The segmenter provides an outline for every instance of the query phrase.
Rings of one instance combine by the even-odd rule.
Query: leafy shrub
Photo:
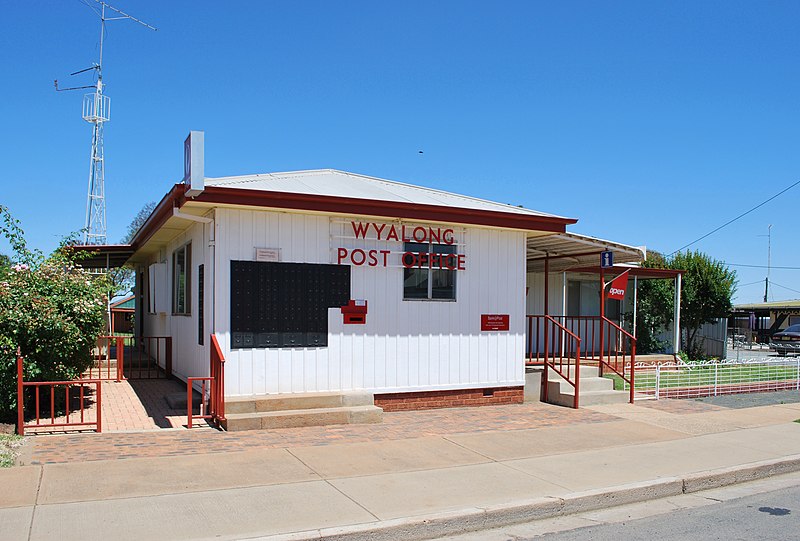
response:
[[[20,348],[24,357],[24,372],[26,380],[50,381],[74,379],[91,365],[91,350],[104,326],[106,311],[105,297],[108,286],[104,277],[93,276],[75,264],[76,254],[66,246],[73,239],[66,239],[52,255],[45,257],[39,252],[28,250],[18,222],[12,218],[7,209],[0,207],[0,231],[9,241],[14,251],[11,266],[0,267],[0,417],[11,417],[16,409],[16,347]]]

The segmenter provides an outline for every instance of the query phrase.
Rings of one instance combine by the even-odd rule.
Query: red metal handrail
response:
[[[17,353],[17,408],[18,412],[17,431],[18,435],[24,435],[26,428],[86,427],[93,425],[98,433],[102,431],[102,381],[98,379],[88,379],[68,381],[24,381],[24,360],[18,348]],[[25,423],[25,402],[24,391],[26,387],[33,387],[35,391],[35,409],[36,423]],[[95,385],[96,409],[95,421],[87,420],[86,412],[84,385]],[[55,387],[63,386],[65,390],[65,403],[64,422],[56,422],[57,417],[55,407]],[[49,398],[50,406],[50,422],[43,422],[41,414],[41,394],[39,389],[44,386],[50,386]],[[74,386],[79,386],[79,411],[70,411],[70,389]],[[80,414],[80,421],[71,422],[71,416]]]
[[[97,379],[107,381],[114,381],[119,382],[124,377],[123,372],[125,341],[126,337],[109,335],[106,335],[97,337],[96,348],[92,354],[92,364],[86,372],[78,376],[79,380]],[[111,357],[112,344],[115,348],[115,357]]]
[[[574,388],[573,407],[577,409],[579,404],[581,352],[581,338],[550,316],[528,315],[528,364],[537,364],[533,361],[535,353],[537,362],[540,358],[545,369],[543,375],[544,384],[543,399],[547,402],[548,388],[548,370],[552,369]],[[543,349],[538,346],[541,339]]]
[[[226,420],[225,413],[225,386],[224,369],[225,359],[215,334],[211,333],[211,344],[210,363],[211,375],[214,379],[215,387],[212,391],[213,397],[213,407],[217,423],[219,423]]]
[[[213,420],[215,419],[211,406],[211,400],[206,401],[207,392],[206,390],[207,386],[210,382],[210,387],[214,387],[214,377],[187,377],[187,426],[190,430],[193,426],[193,421],[198,419]],[[193,384],[197,381],[202,381],[200,395],[199,414],[193,414]]]
[[[603,367],[607,367],[619,376],[629,385],[630,403],[634,402],[635,365],[636,345],[636,338],[618,325],[604,317],[603,321],[604,327],[603,331],[606,345],[600,353],[600,362],[601,376]]]
[[[211,333],[210,354],[210,375],[201,377],[187,377],[187,428],[193,428],[193,419],[203,419],[210,420],[219,428],[226,419],[225,414],[224,379],[224,356],[215,335]],[[193,387],[195,381],[202,381],[199,416],[193,413]]]
[[[129,357],[126,357],[121,377],[132,379],[153,379],[170,378],[172,374],[172,338],[168,336],[130,336],[124,338],[125,345],[128,349]]]

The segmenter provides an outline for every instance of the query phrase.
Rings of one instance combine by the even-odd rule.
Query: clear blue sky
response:
[[[148,201],[157,201],[182,175],[182,142],[190,128],[206,132],[206,176],[215,176],[330,167],[463,193],[580,219],[570,230],[670,253],[800,179],[800,3],[793,1],[467,2],[117,1],[114,5],[159,27],[155,33],[128,21],[110,22],[103,75],[112,104],[112,119],[106,126],[106,185],[109,241],[119,241],[132,217]],[[80,119],[81,93],[55,93],[52,80],[75,84],[92,81],[67,74],[97,61],[97,15],[77,0],[5,0],[0,21],[0,50],[3,58],[0,145],[3,166],[1,200],[22,221],[30,244],[49,252],[63,235],[83,227],[91,127]],[[772,265],[800,267],[797,220],[799,187],[693,247],[730,263],[767,265],[767,224],[772,224]],[[760,301],[766,269],[735,267],[741,280],[736,302]],[[773,299],[800,298],[800,270],[772,270],[773,287]]]

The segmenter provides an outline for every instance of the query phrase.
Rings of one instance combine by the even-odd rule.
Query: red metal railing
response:
[[[204,419],[209,420],[219,428],[225,419],[224,372],[225,360],[215,334],[211,334],[210,350],[210,376],[187,378],[187,428],[192,428],[194,419]],[[194,415],[193,399],[194,381],[201,381],[199,415]]]
[[[24,381],[24,360],[18,349],[17,356],[17,406],[18,414],[17,431],[18,435],[24,435],[26,428],[88,427],[94,426],[97,432],[102,432],[102,381],[98,379],[88,379],[72,381],[58,381],[28,382]],[[35,422],[26,422],[25,405],[25,387],[32,387],[34,391],[34,410]],[[95,401],[94,416],[87,414],[86,401],[88,397],[85,391],[85,386],[95,385]],[[56,408],[57,399],[56,388],[61,386],[64,390],[64,412]],[[42,417],[43,400],[49,407],[49,417]],[[49,387],[49,392],[42,399],[41,387]],[[70,388],[78,387],[77,394],[70,395]],[[77,407],[71,407],[72,400],[77,398]]]
[[[170,378],[172,374],[172,338],[168,336],[144,336],[140,337],[124,337],[125,348],[123,372],[124,377],[130,379],[149,379]]]
[[[570,385],[574,388],[573,408],[578,409],[579,403],[581,352],[581,338],[562,325],[550,316],[529,316],[529,328],[536,326],[542,331],[544,372],[543,377],[544,382],[543,399],[547,402],[549,382],[548,370],[553,370],[558,374]],[[536,320],[534,325],[532,318]],[[536,347],[537,352],[540,347]]]
[[[636,338],[609,319],[596,316],[555,316],[527,315],[526,365],[551,365],[579,355],[581,363],[599,367],[600,376],[606,368],[618,375],[629,387],[631,403],[633,400],[633,389],[635,374]]]
[[[602,338],[604,345],[600,352],[599,364],[601,376],[605,367],[610,369],[628,384],[630,395],[629,399],[630,403],[634,402],[635,365],[636,345],[636,340],[634,336],[612,321],[603,317]]]
[[[124,356],[125,344],[125,337],[115,336],[101,336],[97,338],[96,346],[92,352],[92,357],[93,361],[91,367],[77,378],[83,380],[95,379],[107,381],[114,381],[119,382],[123,377]]]
[[[618,333],[611,333],[602,322],[600,316],[564,316],[554,315],[550,317],[572,333],[581,338],[581,352],[583,361],[596,361],[592,364],[597,364],[601,356],[601,329],[605,329],[605,334],[602,341],[602,351],[604,358],[629,346],[622,339]],[[529,318],[535,318],[543,316],[528,316],[527,356],[526,364],[542,364],[543,354],[542,343],[542,329],[540,321],[533,321]],[[606,321],[618,327],[616,323],[605,318]],[[540,348],[536,349],[537,337]]]

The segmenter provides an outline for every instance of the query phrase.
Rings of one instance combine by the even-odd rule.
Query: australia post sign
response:
[[[452,228],[445,227],[357,221],[348,221],[342,224],[338,234],[332,234],[332,238],[340,238],[339,245],[333,250],[336,264],[357,266],[380,267],[427,268],[460,271],[466,270],[466,255],[458,251],[457,232]]]

